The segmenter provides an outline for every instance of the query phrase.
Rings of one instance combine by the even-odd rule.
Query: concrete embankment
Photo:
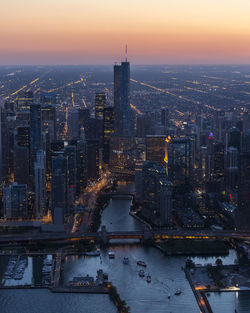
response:
[[[185,268],[184,271],[186,275],[186,277],[189,282],[196,299],[198,305],[200,309],[201,313],[213,313],[212,309],[210,305],[204,292],[200,291],[201,290],[196,290],[196,289],[191,276],[189,270]]]
[[[107,294],[108,292],[108,288],[104,286],[79,286],[75,287],[71,286],[64,286],[60,287],[54,287],[50,288],[51,292],[58,293],[86,293],[103,294]]]

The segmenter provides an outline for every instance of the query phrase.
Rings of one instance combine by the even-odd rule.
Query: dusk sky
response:
[[[122,59],[124,54],[124,45],[128,43],[129,60],[135,64],[145,64],[228,63],[250,63],[250,0],[96,0],[0,0],[0,64],[111,64]]]

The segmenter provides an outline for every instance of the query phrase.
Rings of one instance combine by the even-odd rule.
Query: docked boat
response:
[[[111,251],[107,253],[109,254],[108,255],[110,259],[114,259],[115,257],[115,252]]]
[[[137,265],[140,266],[146,267],[147,266],[145,262],[141,261],[137,261]]]
[[[139,274],[140,277],[144,277],[145,275],[145,274],[144,270],[140,270],[139,273]]]
[[[129,264],[129,258],[128,257],[124,257],[123,260],[123,264]]]
[[[149,274],[147,277],[147,283],[150,283],[151,281],[151,276]]]
[[[183,292],[179,289],[177,289],[175,293],[175,295],[179,295]]]

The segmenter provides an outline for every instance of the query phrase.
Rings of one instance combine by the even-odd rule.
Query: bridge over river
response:
[[[223,230],[219,231],[205,230],[176,230],[172,229],[162,230],[153,230],[149,229],[132,231],[114,231],[110,232],[106,230],[104,225],[99,232],[91,233],[90,232],[69,234],[65,233],[32,233],[16,234],[0,235],[0,245],[9,245],[33,243],[44,242],[68,242],[84,240],[92,240],[108,244],[112,240],[119,240],[119,242],[126,242],[127,239],[136,239],[142,241],[152,239],[158,240],[165,239],[188,239],[193,240],[197,239],[208,240],[210,239],[227,240],[233,239],[250,240],[250,232]]]

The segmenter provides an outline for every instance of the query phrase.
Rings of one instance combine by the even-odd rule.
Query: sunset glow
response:
[[[129,0],[125,1],[115,0],[21,0],[2,1],[0,15],[0,64],[109,64],[121,59],[126,42],[129,48],[129,57],[132,63],[138,64],[177,63],[250,63],[250,0],[206,0],[202,1],[194,0]]]

